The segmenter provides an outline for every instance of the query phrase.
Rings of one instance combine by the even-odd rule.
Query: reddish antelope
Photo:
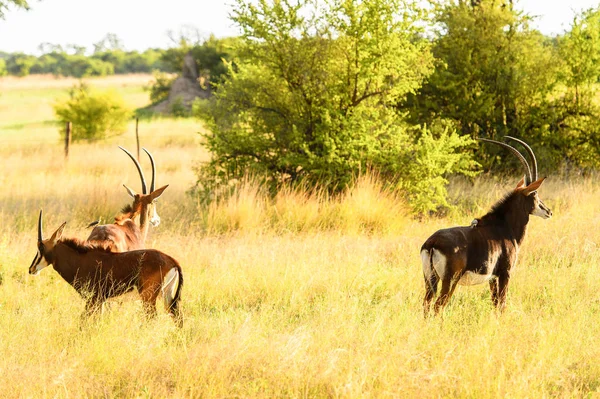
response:
[[[178,307],[183,280],[181,267],[175,259],[157,250],[148,249],[119,253],[110,252],[109,248],[85,242],[72,238],[61,238],[66,222],[61,225],[49,239],[44,239],[42,233],[42,210],[38,222],[38,251],[29,269],[29,274],[36,275],[47,266],[52,265],[62,278],[72,286],[86,301],[86,314],[91,314],[100,309],[107,299],[121,295],[136,288],[140,294],[146,314],[152,317],[156,312],[156,299],[161,292],[166,309],[173,318],[178,326],[182,325],[181,315]]]
[[[133,197],[133,203],[124,207],[121,212],[115,219],[115,223],[106,225],[99,225],[95,226],[87,240],[91,242],[103,243],[109,247],[112,252],[122,252],[130,250],[143,249],[148,232],[149,224],[157,227],[161,220],[156,210],[156,201],[168,186],[167,185],[155,190],[155,164],[152,155],[144,147],[143,149],[147,154],[150,160],[152,168],[152,178],[149,193],[141,167],[133,155],[125,149],[119,146],[133,161],[137,169],[141,179],[142,187],[142,194],[138,194],[124,184],[124,186],[130,196]],[[135,224],[134,219],[139,216],[139,226]]]
[[[519,160],[525,168],[525,176],[512,191],[494,205],[491,210],[468,227],[456,227],[439,230],[427,239],[421,248],[421,256],[425,282],[424,313],[427,318],[432,299],[436,296],[438,281],[442,282],[440,293],[434,305],[435,315],[440,312],[450,299],[457,284],[466,285],[480,284],[489,281],[493,305],[500,310],[504,308],[511,269],[516,263],[520,245],[523,241],[531,214],[548,220],[552,215],[551,210],[543,204],[537,193],[545,178],[538,179],[536,158],[531,148],[525,142],[507,135],[506,138],[517,142],[524,146],[532,160],[533,174],[527,160],[513,147],[505,143],[487,139],[478,139],[499,145],[511,151]]]

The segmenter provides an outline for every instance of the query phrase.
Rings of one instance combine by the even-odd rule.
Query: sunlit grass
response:
[[[487,285],[458,288],[442,319],[422,320],[421,302],[424,291],[418,248],[435,229],[466,223],[483,213],[517,183],[518,178],[453,180],[449,190],[455,208],[445,217],[413,218],[399,195],[389,191],[377,176],[364,175],[341,196],[328,196],[323,189],[285,188],[272,198],[250,178],[237,191],[205,206],[186,193],[196,180],[191,166],[208,157],[196,132],[203,128],[194,120],[157,119],[141,121],[142,142],[154,155],[158,166],[157,185],[170,184],[158,203],[162,224],[150,231],[148,245],[174,256],[182,264],[185,280],[182,303],[185,327],[178,331],[162,309],[155,320],[145,321],[135,293],[112,301],[99,318],[80,320],[84,301],[50,267],[35,278],[26,273],[36,251],[36,217],[43,207],[46,236],[67,220],[66,236],[87,237],[86,224],[100,216],[107,223],[129,199],[122,183],[139,191],[139,177],[130,160],[115,145],[136,151],[133,131],[107,142],[74,145],[66,162],[60,141],[37,143],[24,138],[41,136],[31,126],[23,127],[23,140],[11,136],[15,146],[0,147],[0,316],[0,370],[4,384],[0,384],[0,397],[352,397],[458,397],[481,398],[512,397],[593,397],[600,394],[600,350],[597,343],[600,332],[600,241],[599,184],[596,176],[569,179],[550,175],[539,194],[554,213],[552,220],[533,218],[511,279],[506,312],[499,316],[491,307]],[[150,164],[142,152],[141,163],[148,178]]]

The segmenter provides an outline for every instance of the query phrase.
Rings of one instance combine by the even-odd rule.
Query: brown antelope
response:
[[[148,232],[149,224],[157,227],[161,220],[156,210],[156,200],[164,191],[169,186],[167,185],[155,190],[155,164],[152,155],[144,147],[143,149],[147,154],[150,159],[152,170],[152,178],[149,192],[148,192],[143,172],[139,164],[133,155],[125,149],[119,146],[133,161],[137,169],[141,179],[142,187],[142,194],[138,194],[134,191],[125,185],[124,186],[130,196],[133,197],[133,203],[124,207],[121,212],[115,219],[115,223],[104,225],[96,225],[87,240],[90,242],[103,243],[109,247],[113,252],[122,252],[130,250],[143,249]],[[139,216],[139,227],[133,220]]]
[[[430,308],[430,304],[436,293],[438,282],[441,281],[441,290],[434,306],[435,315],[440,312],[450,299],[457,284],[466,285],[481,284],[489,280],[492,302],[500,312],[504,308],[511,269],[516,263],[520,246],[524,239],[530,214],[547,219],[552,216],[551,210],[543,204],[537,193],[545,178],[538,179],[537,170],[537,162],[531,148],[521,140],[506,135],[507,139],[513,140],[523,145],[530,156],[533,164],[533,175],[527,160],[513,147],[505,143],[488,139],[478,139],[499,145],[511,151],[519,160],[525,168],[525,177],[521,179],[515,188],[493,206],[490,212],[475,220],[470,226],[450,228],[439,230],[427,239],[421,248],[421,257],[425,282],[424,313],[426,318]]]
[[[42,210],[38,222],[38,251],[29,269],[29,274],[36,275],[47,266],[52,265],[62,278],[72,286],[86,301],[86,314],[91,314],[101,309],[102,305],[107,299],[121,295],[136,288],[140,294],[146,314],[153,317],[156,313],[156,298],[162,293],[166,309],[175,320],[177,325],[181,327],[182,321],[178,306],[183,284],[182,269],[175,259],[157,250],[148,249],[117,253],[111,252],[109,248],[85,242],[72,238],[61,238],[66,222],[61,225],[49,239],[44,239],[42,233]]]

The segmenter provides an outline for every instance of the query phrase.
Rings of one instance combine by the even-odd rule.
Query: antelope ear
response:
[[[53,234],[50,239],[50,241],[55,243],[56,242],[62,237],[63,232],[66,225],[66,222],[64,222]]]
[[[546,178],[547,177],[543,177],[534,182],[533,182],[526,187],[523,192],[524,192],[525,195],[529,195],[538,190]]]
[[[134,198],[135,198],[136,194],[135,191],[134,191],[128,187],[124,184],[123,185],[127,191],[130,196]]]
[[[525,177],[523,177],[517,184],[516,189],[523,188],[525,185]]]
[[[168,186],[169,185],[166,185],[162,187],[157,189],[151,193],[150,193],[152,200],[154,200],[160,197],[164,191]]]

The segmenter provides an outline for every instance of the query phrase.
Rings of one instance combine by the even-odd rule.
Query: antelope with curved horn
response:
[[[114,252],[122,252],[130,250],[143,249],[148,232],[149,224],[157,227],[161,220],[156,210],[156,201],[168,186],[166,185],[155,190],[155,162],[150,152],[143,148],[150,160],[152,171],[152,178],[149,193],[142,169],[138,162],[132,154],[124,148],[119,146],[131,159],[134,163],[140,176],[142,187],[142,194],[137,193],[125,185],[124,186],[130,196],[133,197],[133,203],[124,207],[121,212],[115,219],[115,223],[104,225],[96,225],[88,237],[87,241],[105,243]],[[139,226],[132,220],[139,216]]]
[[[524,141],[505,135],[506,139],[512,140],[524,146],[532,161],[534,171],[520,152],[508,144],[493,140],[481,138],[479,140],[496,144],[507,149],[518,158],[525,170],[525,177],[521,179],[515,188],[493,206],[490,212],[475,220],[470,226],[450,228],[439,230],[427,239],[421,248],[421,258],[425,282],[424,315],[428,315],[431,302],[436,294],[438,284],[441,280],[441,289],[433,310],[437,315],[448,302],[457,284],[466,285],[480,284],[489,281],[492,301],[495,307],[501,311],[504,307],[511,270],[516,263],[520,246],[524,239],[530,215],[535,215],[547,220],[553,213],[540,199],[537,192],[546,177],[538,179],[536,158],[533,151]]]
[[[91,314],[99,310],[107,299],[121,295],[136,288],[140,295],[146,315],[153,317],[156,313],[156,298],[162,293],[166,310],[174,318],[177,325],[181,326],[182,322],[178,305],[180,300],[183,278],[181,267],[175,259],[157,250],[148,249],[117,253],[111,252],[109,248],[84,242],[73,238],[61,238],[66,222],[57,229],[49,239],[44,239],[42,233],[42,210],[38,222],[38,232],[37,253],[29,269],[29,274],[36,275],[47,266],[52,265],[62,278],[72,286],[86,301],[86,314]]]

